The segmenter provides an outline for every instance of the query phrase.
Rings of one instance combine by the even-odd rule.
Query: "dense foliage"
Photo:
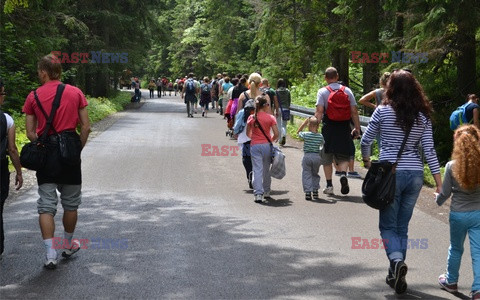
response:
[[[322,84],[322,71],[331,64],[339,70],[341,79],[352,88],[357,98],[374,88],[380,75],[395,68],[410,68],[422,84],[435,109],[435,138],[440,159],[443,163],[449,158],[451,147],[451,135],[447,117],[453,108],[464,102],[466,94],[479,91],[479,76],[480,2],[473,0],[328,0],[324,1],[308,0],[126,0],[82,1],[60,0],[5,0],[0,14],[0,75],[7,83],[8,102],[6,109],[19,110],[29,89],[36,86],[35,62],[39,57],[53,51],[61,51],[69,53],[98,51],[119,53],[128,52],[128,63],[92,64],[64,64],[64,79],[82,88],[86,93],[96,97],[107,97],[125,69],[131,70],[131,74],[146,79],[164,76],[174,79],[192,71],[198,76],[211,76],[219,72],[233,74],[260,71],[274,84],[280,76],[288,81],[297,104],[313,106],[316,91]],[[382,62],[366,63],[374,53],[388,53],[388,58]],[[423,54],[426,60],[401,60],[402,56],[410,53]],[[360,52],[363,62],[353,62],[352,51]]]

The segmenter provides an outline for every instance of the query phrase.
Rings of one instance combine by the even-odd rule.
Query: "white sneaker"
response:
[[[74,254],[80,250],[80,244],[78,240],[72,240],[72,245],[70,249],[65,249],[65,250],[62,254],[63,257],[65,258],[69,258]]]
[[[44,267],[47,269],[52,269],[52,270],[56,268],[57,266],[57,259],[51,259],[47,258],[46,262],[44,263]]]
[[[263,198],[270,198],[270,192],[264,192],[263,196],[265,197]]]
[[[255,200],[253,200],[257,203],[262,203],[263,201],[263,195],[259,194],[258,194],[256,195],[255,196]]]
[[[334,193],[333,186],[329,186],[331,187],[327,187],[323,189],[323,193],[329,195],[334,195]]]

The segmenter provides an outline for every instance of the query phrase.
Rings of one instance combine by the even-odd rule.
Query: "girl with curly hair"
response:
[[[436,202],[440,206],[452,195],[449,218],[450,226],[450,244],[448,256],[446,273],[439,276],[438,282],[442,288],[449,292],[457,292],[457,285],[459,274],[460,263],[464,248],[464,244],[465,238],[468,232],[470,243],[474,281],[472,285],[472,299],[480,299],[480,167],[480,130],[474,125],[465,125],[458,128],[454,134],[454,147],[452,155],[452,160],[447,163],[445,170],[444,182],[440,193],[436,194]]]
[[[434,146],[431,119],[431,106],[420,84],[411,73],[405,70],[397,70],[392,73],[387,83],[385,94],[381,104],[375,109],[361,142],[362,155],[365,167],[370,167],[371,144],[379,133],[381,138],[380,155],[379,160],[393,163],[397,161],[397,156],[401,147],[404,137],[408,135],[403,153],[397,165],[395,174],[396,184],[394,203],[379,212],[379,226],[381,237],[386,243],[386,253],[390,263],[386,283],[398,293],[404,293],[408,287],[405,278],[408,268],[405,262],[408,245],[408,227],[415,205],[423,184],[424,167],[422,158],[420,156],[419,146],[421,142],[424,155],[437,186],[437,193],[441,188],[440,168]]]

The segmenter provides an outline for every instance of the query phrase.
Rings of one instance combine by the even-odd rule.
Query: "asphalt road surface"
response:
[[[252,192],[248,188],[240,156],[202,156],[202,143],[219,147],[236,145],[235,141],[225,136],[226,122],[213,111],[204,119],[199,113],[188,119],[182,99],[173,96],[149,99],[139,108],[126,111],[111,127],[91,139],[83,152],[83,196],[75,238],[88,239],[88,249],[82,249],[69,260],[60,259],[58,267],[55,271],[43,269],[44,249],[38,225],[36,209],[37,190],[32,188],[5,207],[6,250],[0,263],[0,299],[18,298],[61,299],[67,298],[186,299],[447,299],[463,298],[469,294],[472,277],[470,253],[467,243],[460,272],[459,294],[452,295],[438,288],[437,277],[445,270],[449,239],[449,225],[416,208],[410,226],[409,239],[422,242],[408,251],[406,263],[410,266],[407,276],[408,291],[399,297],[385,284],[388,262],[383,249],[352,249],[354,238],[379,239],[378,213],[363,203],[360,195],[361,179],[350,179],[350,195],[341,196],[338,177],[334,178],[335,193],[339,196],[325,197],[322,193],[320,201],[305,201],[301,183],[301,149],[287,145],[283,150],[286,156],[287,174],[285,179],[272,181],[272,201],[268,204],[254,204]],[[63,211],[60,206],[56,219],[56,237],[63,237],[61,218]],[[322,188],[325,180],[321,169]]]

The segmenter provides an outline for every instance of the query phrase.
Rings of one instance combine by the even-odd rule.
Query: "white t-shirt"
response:
[[[6,117],[7,127],[7,133],[9,129],[12,128],[13,124],[14,126],[14,121],[12,117],[6,113],[4,113],[5,117]]]
[[[325,88],[327,87],[323,87],[317,91],[317,99],[316,106],[320,105],[324,107],[325,111],[326,111],[328,104],[328,98],[330,94],[330,92]],[[350,105],[353,106],[357,106],[357,104],[354,96],[351,90],[347,87],[345,89],[345,93],[347,94],[350,101]],[[337,83],[332,83],[328,85],[334,90],[337,90],[341,88],[341,85]]]

